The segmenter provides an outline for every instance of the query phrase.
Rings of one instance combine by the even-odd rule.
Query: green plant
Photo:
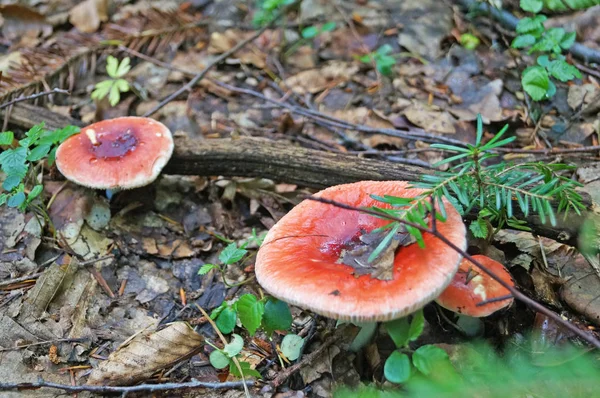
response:
[[[435,164],[435,167],[457,161],[461,162],[445,172],[438,171],[430,175],[424,175],[421,181],[413,184],[413,187],[424,189],[422,194],[414,198],[405,198],[372,196],[377,200],[393,206],[389,209],[374,207],[378,212],[400,218],[427,228],[426,216],[432,209],[432,202],[437,203],[436,218],[442,222],[445,218],[445,207],[443,199],[447,199],[461,214],[465,215],[473,209],[478,209],[478,218],[469,225],[470,230],[476,237],[489,238],[497,231],[507,225],[513,229],[529,230],[525,221],[518,217],[526,217],[533,213],[539,216],[542,222],[550,221],[553,226],[557,223],[553,203],[557,203],[557,211],[567,216],[569,211],[574,211],[579,214],[585,208],[581,195],[574,189],[582,185],[561,173],[574,170],[574,166],[559,163],[529,162],[517,164],[511,164],[503,162],[489,163],[500,155],[493,150],[512,142],[516,137],[503,138],[509,126],[506,126],[491,139],[487,143],[483,143],[483,122],[478,114],[476,144],[463,147],[441,144],[434,144],[430,147],[458,153]],[[400,228],[404,228],[423,246],[422,234],[418,229],[410,226],[402,226],[397,222],[391,222],[378,230],[389,230],[388,239],[384,239],[373,252],[368,261],[375,259],[388,245],[392,237]],[[519,216],[514,212],[517,208],[522,212]]]
[[[497,353],[490,345],[482,342],[452,346],[453,355],[452,368],[447,367],[448,363],[445,359],[437,363],[442,365],[426,376],[419,371],[412,375],[408,381],[402,385],[402,389],[380,388],[374,385],[362,385],[354,389],[346,387],[339,388],[333,393],[333,398],[387,398],[432,397],[447,398],[456,397],[475,398],[532,397],[557,398],[561,397],[584,398],[597,395],[597,381],[600,376],[600,370],[597,359],[580,349],[570,348],[561,349],[554,347],[546,349],[540,358],[540,351],[530,349],[533,339],[524,339],[522,344],[514,344],[501,354]]]
[[[120,62],[114,57],[110,55],[107,58],[106,71],[110,79],[96,83],[95,88],[91,95],[91,98],[97,100],[103,100],[107,95],[111,106],[115,106],[119,103],[121,94],[130,91],[130,85],[128,81],[123,78],[131,69],[130,60],[129,56],[125,58]]]
[[[433,345],[424,345],[413,351],[409,349],[409,343],[416,340],[420,336],[423,331],[424,325],[424,318],[422,310],[412,314],[412,320],[409,321],[407,317],[388,322],[384,324],[387,331],[396,346],[396,350],[387,358],[384,367],[384,375],[388,381],[399,384],[408,382],[415,373],[414,368],[422,375],[427,377],[439,372],[452,373],[453,369],[446,352],[440,348]]]
[[[219,255],[219,260],[220,264],[204,264],[198,271],[198,275],[204,275],[213,269],[217,269],[221,275],[224,283],[229,287],[232,287],[225,281],[226,266],[234,264],[240,261],[248,254],[248,250],[246,248],[249,244],[254,243],[259,247],[262,243],[266,234],[258,237],[254,228],[252,231],[252,236],[245,242],[238,246],[238,244],[230,241],[220,236],[216,236],[222,240],[229,244],[223,249]],[[239,284],[245,283],[244,281]]]
[[[35,163],[47,158],[50,165],[54,164],[56,149],[59,144],[72,135],[80,131],[77,126],[68,126],[62,129],[48,131],[44,129],[44,122],[33,127],[25,133],[25,138],[18,141],[18,145],[13,148],[14,133],[10,131],[0,133],[0,145],[11,146],[0,154],[0,166],[6,177],[2,185],[4,193],[0,194],[0,205],[6,205],[10,207],[15,207],[24,212],[35,198],[41,194],[43,186],[37,183],[35,169]]]
[[[477,48],[479,46],[480,42],[479,38],[476,36],[470,33],[462,33],[460,37],[460,44],[465,48],[469,50],[473,50]]]
[[[253,20],[253,24],[256,26],[263,26],[273,21],[278,14],[285,7],[292,4],[297,0],[257,0],[257,8],[254,13]]]
[[[316,37],[322,33],[327,32],[333,31],[336,27],[336,22],[328,22],[319,27],[315,25],[306,27],[301,31],[301,35],[303,39],[312,39]]]
[[[528,54],[537,53],[537,65],[528,67],[523,71],[521,79],[523,89],[536,101],[552,97],[556,91],[556,87],[550,78],[551,77],[565,83],[576,78],[581,78],[581,74],[577,68],[567,62],[565,57],[562,53],[574,44],[576,37],[576,32],[567,32],[562,28],[554,28],[546,29],[544,23],[547,17],[538,13],[542,10],[543,4],[542,0],[521,0],[520,5],[523,10],[532,13],[533,17],[527,17],[520,20],[516,28],[518,35],[510,45],[514,48],[529,48]]]
[[[376,51],[364,55],[358,58],[362,63],[375,63],[377,69],[379,73],[386,76],[390,76],[392,72],[392,68],[396,63],[396,58],[390,55],[389,55],[393,50],[391,46],[387,44],[380,46]]]

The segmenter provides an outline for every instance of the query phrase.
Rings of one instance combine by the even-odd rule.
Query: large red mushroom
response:
[[[161,123],[149,118],[135,117],[122,117],[115,119],[100,121],[82,129],[80,133],[69,138],[58,147],[56,154],[56,164],[59,170],[67,179],[84,186],[92,188],[114,190],[135,188],[150,184],[155,180],[172,155],[174,145],[171,133],[168,128]]]
[[[368,265],[361,254],[377,243],[376,229],[385,225],[390,221],[356,211],[347,210],[323,203],[308,200],[300,203],[271,228],[257,256],[255,268],[257,280],[264,289],[275,297],[325,316],[337,319],[358,322],[388,321],[412,313],[437,297],[447,286],[456,272],[462,256],[430,234],[424,234],[424,248],[406,241],[404,237],[398,237],[398,242],[382,254],[377,263]],[[407,188],[408,183],[400,181],[365,181],[356,183],[336,186],[324,190],[314,195],[358,207],[372,206],[391,207],[372,198],[371,195],[405,197],[415,197],[423,191]],[[461,249],[466,247],[465,227],[458,212],[448,204],[446,222],[437,222],[438,230]]]

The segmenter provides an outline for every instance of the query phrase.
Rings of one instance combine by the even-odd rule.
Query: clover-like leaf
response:
[[[384,368],[384,374],[387,380],[393,383],[397,383],[398,384],[403,383],[409,380],[411,373],[411,369],[410,360],[406,354],[395,351],[388,357],[385,363]]]
[[[284,356],[291,361],[298,359],[300,355],[302,347],[305,341],[304,338],[294,334],[287,334],[283,339],[281,345],[281,351]]]

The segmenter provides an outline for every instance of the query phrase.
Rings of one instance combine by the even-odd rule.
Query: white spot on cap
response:
[[[471,283],[475,283],[477,286],[473,289],[473,293],[477,295],[481,298],[482,301],[485,301],[487,298],[487,293],[485,287],[482,282],[483,282],[483,278],[479,275],[471,279]]]
[[[97,145],[98,143],[96,135],[96,131],[92,129],[86,129],[85,133],[93,145]]]
[[[163,135],[160,133],[156,133],[157,138],[158,137],[161,137]]]

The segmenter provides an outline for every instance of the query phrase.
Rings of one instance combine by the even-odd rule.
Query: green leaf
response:
[[[543,6],[543,1],[541,0],[521,0],[520,3],[520,7],[525,11],[530,12],[536,14],[540,12],[542,10]]]
[[[7,194],[0,194],[0,205],[4,205],[7,202],[8,196]]]
[[[575,78],[582,78],[581,74],[577,68],[563,60],[556,60],[551,62],[548,68],[549,73],[555,78],[563,82],[566,82],[574,79]]]
[[[546,21],[547,17],[543,15],[536,15],[535,17],[529,18],[530,17],[523,18],[519,21],[516,27],[516,32],[519,34],[525,34],[529,33],[536,37],[538,37],[542,34],[545,29],[543,23]]]
[[[27,157],[27,160],[32,162],[37,161],[47,156],[51,148],[51,144],[46,144],[42,145],[39,145],[32,149]]]
[[[273,298],[269,298],[265,304],[264,309],[264,313],[262,321],[264,329],[269,335],[276,330],[287,330],[291,327],[293,320],[288,304],[280,300]]]
[[[324,32],[329,32],[335,30],[336,27],[336,23],[332,21],[326,23],[321,27],[321,31]]]
[[[23,179],[21,176],[15,175],[8,175],[2,184],[3,189],[10,192],[11,191],[15,188],[20,185]]]
[[[488,231],[487,224],[484,219],[480,218],[476,220],[471,222],[469,226],[469,230],[471,231],[474,237],[479,238],[486,238],[488,234]]]
[[[241,336],[237,334],[233,334],[232,333],[230,342],[223,347],[223,352],[230,357],[230,358],[235,356],[241,352],[242,351],[244,342]]]
[[[236,312],[233,308],[228,306],[221,311],[216,320],[216,324],[219,330],[224,334],[228,334],[232,332],[236,324],[237,316]]]
[[[549,77],[545,68],[538,66],[532,66],[524,69],[521,81],[524,89],[531,97],[534,101],[539,101],[545,97],[550,85]]]
[[[397,348],[402,348],[408,345],[408,343],[410,340],[410,325],[407,318],[405,317],[384,323],[385,328]]]
[[[120,99],[120,93],[119,89],[116,85],[112,85],[108,97],[110,105],[114,107],[115,106],[119,103]]]
[[[113,80],[107,80],[96,83],[94,91],[91,94],[91,98],[95,100],[101,100],[105,98],[111,90],[113,86]]]
[[[12,145],[14,138],[14,133],[10,131],[8,131],[0,133],[0,145]]]
[[[219,256],[219,260],[224,264],[228,265],[233,264],[239,261],[247,254],[247,250],[241,249],[238,248],[236,243],[231,243],[221,252]]]
[[[53,165],[55,161],[56,153],[58,147],[54,147],[50,152],[48,155],[48,163],[51,167]]]
[[[120,78],[127,74],[131,68],[130,61],[130,59],[131,58],[127,57],[123,59],[119,65],[117,70],[114,76],[110,77],[116,78]]]
[[[251,364],[247,362],[243,361],[238,361],[240,367],[242,371],[244,377],[248,377],[249,376],[254,377],[259,379],[263,376],[256,370],[251,368]],[[235,363],[230,363],[230,373],[236,377],[241,378],[242,374],[240,374],[239,370]]]
[[[107,73],[110,77],[117,78],[116,74],[118,69],[119,63],[117,59],[111,55],[108,55],[107,60],[107,64],[106,69]]]
[[[414,313],[411,322],[408,334],[409,341],[413,341],[417,340],[423,331],[424,327],[424,315],[422,310],[418,310],[418,311]]]
[[[222,369],[226,367],[230,364],[230,359],[222,352],[218,350],[212,351],[209,357],[209,360],[212,366],[217,369]]]
[[[415,367],[422,373],[427,376],[433,373],[439,368],[448,366],[452,367],[447,353],[442,349],[433,345],[423,345],[415,351],[412,357],[412,361]]]
[[[301,36],[305,39],[311,39],[315,37],[319,34],[319,29],[315,26],[311,26],[304,28],[301,32]]]
[[[480,41],[478,37],[472,34],[468,33],[463,33],[460,37],[460,42],[463,47],[469,50],[473,50],[477,48],[477,47],[480,43]]]
[[[387,359],[384,366],[384,374],[387,380],[393,383],[399,384],[408,381],[411,375],[411,368],[410,361],[407,355],[399,352],[395,350]]]
[[[205,275],[213,269],[218,268],[218,265],[214,264],[205,264],[198,270],[197,274],[200,275]]]
[[[390,56],[384,55],[385,56],[380,56],[376,57],[376,65],[377,69],[382,75],[387,76],[391,75],[392,73],[392,67],[396,64],[396,60],[395,58]]]
[[[114,86],[117,87],[118,90],[123,93],[127,92],[130,90],[130,86],[128,81],[123,79],[119,79],[114,81]]]
[[[9,207],[15,208],[13,207],[18,207],[23,203],[25,202],[26,198],[26,197],[25,193],[21,191],[9,197],[8,196],[7,205]]]
[[[8,175],[15,175],[23,177],[25,176],[28,170],[28,165],[26,164],[27,152],[27,148],[21,147],[17,147],[19,148],[4,150],[0,155],[0,164],[3,171]]]
[[[30,202],[41,194],[43,190],[43,185],[36,185],[30,192],[27,197],[27,202],[30,203]]]
[[[575,42],[576,38],[576,32],[569,32],[564,35],[560,43],[561,48],[566,50],[570,48]]]
[[[384,44],[377,49],[375,53],[376,55],[383,56],[387,55],[393,51],[393,48],[388,44]]]
[[[283,354],[288,360],[293,361],[299,358],[301,351],[302,347],[304,344],[304,339],[298,335],[292,334],[287,334],[283,339],[281,345],[281,350]]]
[[[34,126],[28,131],[26,133],[27,138],[29,138],[29,144],[27,145],[21,145],[23,146],[27,146],[35,144],[36,142],[41,136],[45,131],[44,126],[45,128],[45,123],[43,122],[39,124]]]
[[[235,304],[241,323],[248,331],[251,336],[253,336],[260,325],[262,321],[262,317],[264,312],[264,304],[251,294],[243,294]]]
[[[535,44],[536,40],[537,40],[536,37],[530,34],[523,34],[525,35],[520,35],[516,37],[512,40],[511,47],[514,48],[526,48],[531,46]]]
[[[537,64],[543,67],[548,67],[551,63],[551,62],[548,55],[540,55],[537,59]]]

